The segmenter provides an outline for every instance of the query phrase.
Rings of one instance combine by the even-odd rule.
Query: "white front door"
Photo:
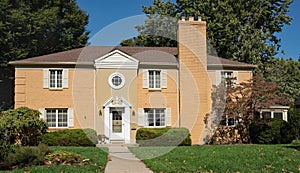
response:
[[[120,108],[112,107],[110,109],[110,114],[109,118],[110,124],[110,140],[124,140],[125,136],[124,129],[124,124],[125,124],[124,120],[124,116],[125,112],[124,108]]]

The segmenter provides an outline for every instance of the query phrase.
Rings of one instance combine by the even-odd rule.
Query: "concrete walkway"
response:
[[[145,164],[132,154],[126,146],[110,146],[109,149],[109,160],[107,164],[105,169],[105,173],[152,173],[152,171],[148,168],[146,168]]]

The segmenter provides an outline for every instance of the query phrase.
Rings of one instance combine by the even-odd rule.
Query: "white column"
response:
[[[104,129],[105,131],[105,136],[108,138],[109,138],[109,139],[107,139],[106,138],[106,143],[110,143],[109,142],[110,138],[110,121],[109,120],[110,116],[109,107],[105,107],[104,110],[104,127],[105,125]]]
[[[271,111],[271,118],[274,118],[274,111]]]
[[[130,108],[131,107],[127,106],[125,108],[125,113],[124,113],[125,115],[123,116],[124,122],[123,120],[124,124],[123,122],[124,129],[124,133],[125,143],[130,143]]]
[[[288,110],[284,110],[283,113],[283,120],[288,121]]]

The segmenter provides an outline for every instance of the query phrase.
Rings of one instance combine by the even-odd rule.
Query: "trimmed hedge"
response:
[[[95,146],[98,142],[96,131],[92,129],[65,129],[67,130],[63,130],[52,132],[47,133],[42,136],[42,143],[46,144],[50,146]]]
[[[255,121],[250,124],[249,130],[251,141],[252,143],[265,144],[285,144],[290,143],[293,139],[293,133],[292,133],[290,125],[286,121],[279,119],[274,118],[274,119],[259,120]]]
[[[190,146],[191,144],[191,140],[189,130],[185,128],[139,128],[137,132],[136,137],[137,143],[141,146]]]

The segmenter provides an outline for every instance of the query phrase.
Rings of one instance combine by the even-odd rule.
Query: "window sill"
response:
[[[168,126],[143,126],[146,128],[166,128]]]
[[[49,91],[63,91],[63,88],[49,88]]]
[[[148,91],[152,92],[156,92],[157,90],[157,92],[163,90],[160,88],[148,88]]]
[[[70,127],[48,127],[49,130],[55,130],[58,129],[56,130],[63,129],[68,129]]]

